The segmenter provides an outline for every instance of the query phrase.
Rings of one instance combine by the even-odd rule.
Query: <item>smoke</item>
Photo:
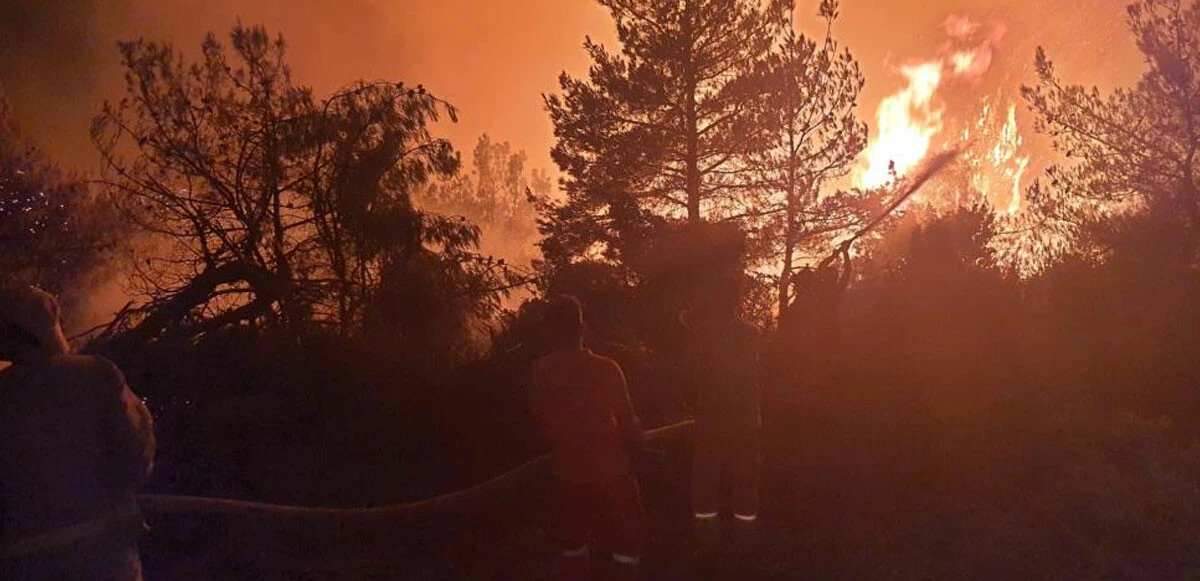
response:
[[[152,0],[60,0],[7,2],[0,5],[0,92],[10,101],[23,132],[50,153],[56,161],[70,169],[91,172],[99,163],[87,129],[104,101],[120,99],[124,84],[116,43],[138,37],[170,42],[186,54],[195,54],[204,35],[211,31],[223,38],[238,20],[251,24],[264,23],[273,33],[284,33],[294,47],[293,60],[300,81],[326,91],[362,76],[371,77],[384,73],[377,64],[388,54],[385,31],[381,28],[383,4],[369,0],[349,0],[335,4],[318,0],[245,2],[230,0],[157,2]]]
[[[71,160],[72,166],[88,152],[86,140],[88,113],[82,105],[88,96],[95,95],[102,80],[102,53],[106,43],[102,40],[110,18],[117,18],[128,9],[128,0],[62,0],[51,2],[28,1],[0,3],[0,85],[0,94],[10,102],[26,135],[32,136],[36,142],[51,149],[55,158]]]
[[[461,108],[461,122],[440,129],[465,150],[484,132],[529,152],[531,167],[551,167],[552,127],[542,108],[540,94],[556,90],[558,73],[584,74],[589,63],[580,46],[586,35],[615,48],[615,30],[605,10],[594,0],[507,0],[503,2],[395,0],[168,0],[11,0],[0,5],[0,88],[11,100],[25,130],[59,160],[76,169],[93,169],[97,160],[87,134],[89,123],[105,98],[119,98],[122,80],[115,44],[120,40],[141,37],[172,42],[193,53],[207,31],[223,36],[236,21],[264,25],[288,39],[295,77],[322,94],[357,78],[383,78],[421,84]],[[1011,25],[995,67],[1004,75],[1027,72],[1037,45],[1045,44],[1069,79],[1106,84],[1129,81],[1142,64],[1124,27],[1123,0],[1082,0],[1078,3],[1026,2],[1019,0],[938,0],[882,3],[846,0],[834,33],[860,60],[869,82],[862,101],[864,114],[875,110],[879,102],[899,88],[894,63],[935,53],[947,37],[964,38],[981,34],[977,23],[1002,21]],[[797,20],[810,34],[823,35],[824,25],[815,16],[820,0],[798,0]],[[1028,75],[1015,74],[1010,83],[1027,82]]]
[[[969,16],[958,14],[953,14],[948,16],[944,24],[947,35],[952,38],[958,40],[963,40],[967,39],[975,33],[982,27],[982,23],[973,21]]]
[[[26,88],[7,82],[19,79],[48,87],[51,83],[66,83],[62,90],[69,91],[88,87],[92,78],[87,72],[89,65],[93,64],[94,36],[91,32],[98,15],[95,0],[68,0],[59,2],[13,2],[0,4],[0,37],[5,40],[0,46],[0,76],[11,89],[20,90]]]
[[[266,26],[270,32],[282,34],[289,44],[289,59],[296,79],[322,95],[358,78],[394,80],[423,85],[461,109],[460,123],[438,128],[461,148],[468,151],[480,134],[491,134],[529,152],[531,167],[549,167],[552,126],[542,110],[540,94],[555,90],[560,71],[585,72],[588,62],[581,46],[586,35],[612,44],[616,32],[604,9],[593,0],[507,0],[503,2],[392,0],[170,0],[11,0],[0,6],[0,90],[8,95],[24,130],[63,164],[82,170],[95,169],[98,159],[88,136],[89,123],[105,99],[119,99],[123,85],[116,42],[140,37],[170,42],[187,54],[195,54],[205,33],[213,32],[223,39],[235,22]]]

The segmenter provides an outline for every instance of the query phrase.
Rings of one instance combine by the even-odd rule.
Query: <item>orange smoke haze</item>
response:
[[[558,72],[584,73],[588,64],[580,46],[587,34],[612,46],[616,34],[605,10],[592,0],[440,0],[348,0],[337,2],[310,0],[172,0],[69,0],[43,3],[32,0],[0,10],[6,21],[4,46],[0,50],[0,87],[11,98],[24,129],[56,156],[79,168],[90,168],[96,161],[86,134],[89,120],[104,98],[117,95],[121,80],[114,44],[117,40],[139,36],[169,40],[193,52],[207,30],[225,34],[234,22],[261,23],[288,38],[296,77],[322,93],[358,77],[397,79],[422,84],[461,107],[461,123],[444,131],[465,151],[483,131],[528,151],[532,167],[548,167],[552,128],[542,109],[540,94],[555,89]],[[927,0],[903,2],[843,0],[835,35],[858,56],[868,80],[859,114],[878,131],[874,116],[883,99],[900,91],[914,75],[924,84],[933,71],[909,68],[911,64],[940,57],[948,39],[958,45],[1002,25],[1007,34],[986,46],[989,61],[986,65],[966,52],[950,54],[951,67],[984,67],[979,84],[962,95],[945,96],[946,117],[969,121],[979,114],[981,98],[1004,86],[1010,89],[1028,79],[1035,46],[1045,44],[1068,80],[1105,85],[1133,80],[1141,65],[1123,23],[1125,0],[1082,0],[1072,3],[1016,0]],[[810,34],[824,31],[815,16],[819,0],[799,0],[796,19]],[[1023,109],[1017,110],[1018,119],[1024,126]]]

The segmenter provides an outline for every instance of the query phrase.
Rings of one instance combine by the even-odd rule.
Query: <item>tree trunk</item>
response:
[[[796,219],[799,203],[798,197],[797,178],[796,139],[794,132],[788,131],[787,181],[785,187],[785,216],[783,265],[780,273],[778,287],[778,326],[782,329],[785,323],[784,318],[790,299],[789,291],[794,262],[794,254],[797,241],[797,226]]]
[[[696,225],[702,223],[701,204],[701,178],[699,168],[699,141],[696,96],[697,98],[697,82],[693,64],[689,62],[684,73],[685,111],[686,150],[685,154],[687,211],[689,224]],[[691,11],[689,10],[684,26],[684,36],[690,39],[692,30]],[[689,60],[693,55],[688,55]]]
[[[698,155],[698,137],[696,133],[697,122],[695,112],[694,92],[689,98],[686,112],[687,118],[687,148],[685,161],[686,165],[686,186],[688,220],[690,224],[698,224],[702,221],[701,206],[700,181]]]
[[[784,254],[778,286],[778,320],[780,329],[784,326],[784,320],[787,308],[790,301],[790,281],[793,267],[795,243],[792,213],[789,207],[787,218],[789,222],[785,229]]]

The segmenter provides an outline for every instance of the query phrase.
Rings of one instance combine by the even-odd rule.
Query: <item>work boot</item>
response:
[[[591,559],[587,547],[577,550],[564,550],[556,563],[556,570],[553,577],[556,581],[591,581]]]
[[[719,514],[713,513],[697,514],[693,520],[692,535],[693,544],[697,553],[702,554],[710,553],[719,549],[722,539],[722,522]]]
[[[610,567],[606,579],[609,581],[634,581],[639,578],[640,561],[640,557],[634,557],[617,554],[613,554],[613,562]]]
[[[735,551],[742,554],[751,552],[759,542],[760,536],[760,523],[757,515],[741,515],[735,514],[732,523],[732,545]]]

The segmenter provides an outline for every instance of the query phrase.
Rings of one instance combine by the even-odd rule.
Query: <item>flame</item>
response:
[[[944,108],[933,101],[942,81],[942,67],[940,63],[930,62],[902,67],[899,73],[907,79],[907,86],[900,92],[886,98],[881,103],[877,112],[878,136],[867,148],[867,168],[859,177],[859,186],[870,189],[884,186],[892,180],[893,175],[903,175],[914,167],[927,155],[933,139],[941,131]]]
[[[975,125],[964,130],[962,137],[964,142],[975,142],[975,147],[969,149],[964,157],[967,169],[970,173],[972,188],[994,207],[1009,215],[1017,214],[1022,206],[1022,181],[1031,161],[1031,156],[1023,154],[1024,139],[1020,133],[1016,104],[1009,103],[1005,110],[1004,119],[1000,121],[992,104],[993,100],[987,100]]]
[[[978,81],[992,68],[996,44],[1005,34],[1004,26],[994,26],[987,36],[973,45],[963,46],[977,36],[983,25],[965,16],[951,15],[943,25],[949,40],[937,58],[900,66],[897,71],[907,84],[899,91],[882,100],[876,112],[876,131],[866,150],[866,166],[855,173],[856,186],[866,189],[879,188],[906,174],[927,157],[933,144],[945,127],[946,108],[940,96],[948,81]]]
[[[998,148],[1007,143],[1009,147],[1006,151],[1007,157],[1002,161],[1011,161],[1015,164],[1005,169],[1005,176],[1011,180],[1011,197],[1006,212],[1011,215],[1020,211],[1022,202],[1022,181],[1025,173],[1028,169],[1031,159],[1028,155],[1020,156],[1016,155],[1023,143],[1017,123],[1015,105],[1009,105],[1007,120],[1002,130],[1001,141],[997,143]]]
[[[1019,224],[1028,216],[1023,211],[1023,183],[1032,163],[1022,135],[1018,109],[1005,87],[990,95],[974,96],[963,91],[978,91],[985,76],[991,71],[996,59],[996,46],[1007,31],[1001,23],[987,27],[965,16],[952,15],[943,22],[947,40],[936,57],[904,64],[894,70],[905,82],[901,89],[881,101],[876,113],[876,126],[865,152],[864,164],[851,176],[856,186],[863,189],[883,188],[921,167],[934,151],[959,151],[953,170],[937,178],[924,191],[922,205],[943,208],[985,201],[1011,224]],[[1000,261],[1024,274],[1035,272],[1040,263],[1039,254],[1020,236],[997,234],[989,243]],[[946,95],[952,88],[955,93],[954,104],[972,100],[980,104],[978,108],[950,111]]]

